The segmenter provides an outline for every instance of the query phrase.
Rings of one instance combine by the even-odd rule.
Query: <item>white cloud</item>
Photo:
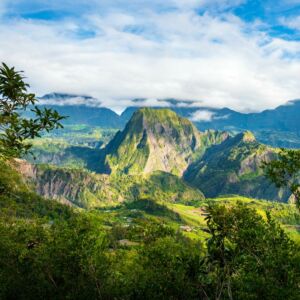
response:
[[[205,5],[204,1],[181,1],[169,0],[168,5],[175,2],[178,9],[159,12],[144,5],[139,14],[114,7],[102,14],[85,15],[82,19],[77,20],[69,19],[53,22],[17,19],[6,22],[2,21],[0,25],[0,56],[2,60],[25,71],[33,90],[40,95],[54,91],[92,95],[106,105],[119,111],[132,102],[123,99],[141,98],[153,99],[172,98],[198,100],[205,106],[222,107],[226,106],[240,111],[259,110],[276,106],[290,99],[300,98],[300,87],[298,81],[300,70],[300,42],[273,38],[267,34],[249,26],[233,15],[224,13],[220,17],[207,13],[198,16],[190,7],[200,4]],[[88,38],[77,38],[81,30],[93,31],[95,35]],[[225,5],[234,5],[240,1],[226,1],[216,0],[213,2]]]
[[[96,107],[101,106],[101,102],[98,100],[94,98],[87,96],[74,95],[70,94],[62,95],[64,94],[58,94],[52,93],[44,96],[45,97],[38,98],[38,102],[39,104],[48,105],[58,105],[62,106],[67,105],[84,105]]]
[[[189,118],[191,121],[196,122],[209,122],[213,120],[214,118],[215,113],[211,111],[207,110],[198,110],[194,112],[193,112]]]
[[[296,16],[298,17],[281,18],[280,20],[281,24],[288,27],[292,29],[300,30],[300,16]],[[300,4],[300,1],[299,2]]]

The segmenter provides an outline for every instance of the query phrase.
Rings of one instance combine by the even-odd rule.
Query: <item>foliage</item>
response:
[[[27,92],[29,85],[24,82],[22,72],[16,71],[14,67],[10,68],[6,64],[2,63],[0,70],[0,128],[1,132],[0,139],[0,157],[18,157],[27,153],[31,147],[30,143],[25,143],[25,141],[40,136],[41,131],[48,131],[62,127],[60,121],[65,117],[60,116],[57,111],[45,108],[41,109],[36,106],[31,110],[36,117],[32,119],[26,119],[21,116],[21,112],[27,110],[30,105],[34,105],[37,101],[34,94]]]
[[[209,240],[200,242],[201,231],[196,231],[197,239],[192,239],[172,224],[178,221],[182,225],[181,214],[148,199],[132,202],[115,209],[106,209],[90,212],[76,210],[36,196],[23,182],[21,176],[7,164],[2,164],[1,169],[1,180],[0,203],[1,207],[0,230],[0,299],[209,299],[298,299],[299,292],[299,249],[269,215],[265,218],[249,207],[251,201],[246,205],[219,199],[227,205],[210,204],[205,213],[208,222]],[[272,204],[265,201],[261,203],[262,208]],[[187,211],[192,215],[196,208],[191,208]]]
[[[300,150],[292,150],[282,149],[278,156],[278,158],[270,162],[264,162],[264,170],[266,175],[271,181],[275,183],[278,188],[283,187],[288,187],[292,193],[295,198],[295,201],[299,209],[300,207],[300,185],[299,181],[300,169]]]
[[[43,213],[29,214],[0,221],[0,299],[263,299],[298,299],[299,291],[299,250],[270,216],[266,221],[253,210],[241,204],[228,207],[215,205],[208,207],[208,226],[211,236],[205,246],[197,240],[192,240],[158,220],[142,219],[129,226],[118,225],[113,221],[109,223],[113,215],[109,212],[83,212],[79,213],[69,209],[68,217],[51,213],[55,208],[50,205]],[[18,201],[16,196],[11,195],[12,200]],[[158,208],[150,207],[151,211]],[[15,202],[18,207],[20,203]]]
[[[203,157],[190,165],[184,174],[185,180],[202,191],[208,197],[216,197],[222,195],[232,194],[241,195],[254,198],[259,198],[275,201],[287,202],[290,195],[287,190],[283,190],[278,191],[275,186],[264,175],[262,168],[261,168],[263,161],[271,159],[276,156],[277,149],[271,148],[261,144],[256,141],[252,133],[248,132],[244,132],[233,137],[230,137],[220,144],[210,148],[206,151]]]
[[[240,203],[236,206],[227,208],[224,206],[212,206],[208,208],[209,215],[207,218],[208,227],[212,236],[208,242],[207,265],[204,265],[204,270],[208,276],[205,280],[214,286],[212,297],[218,299],[299,299],[299,262],[299,256],[296,254],[298,250],[294,243],[290,240],[284,232],[272,218],[268,213],[266,221],[253,210]]]

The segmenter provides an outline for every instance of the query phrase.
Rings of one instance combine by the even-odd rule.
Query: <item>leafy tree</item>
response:
[[[296,204],[300,210],[300,184],[299,180],[300,170],[300,150],[292,150],[282,149],[278,156],[278,158],[270,162],[264,162],[263,167],[266,175],[278,188],[283,187],[288,187],[294,196]]]
[[[208,223],[208,227],[212,235],[207,245],[208,253],[202,268],[202,272],[206,275],[200,277],[206,289],[208,298],[217,299],[299,299],[300,294],[299,283],[299,256],[297,256],[298,248],[289,238],[283,230],[274,221],[268,213],[265,220],[252,209],[241,203],[232,207],[228,207],[220,205],[215,205],[208,208],[209,215],[207,219]]]
[[[54,129],[63,127],[60,121],[64,119],[57,111],[45,108],[41,109],[36,106],[34,106],[37,101],[35,94],[27,92],[29,85],[24,82],[24,78],[22,75],[23,71],[16,71],[14,67],[9,67],[3,62],[0,71],[0,157],[4,158],[15,157],[19,157],[29,152],[31,145],[26,141],[40,136],[41,132],[46,131],[48,132]],[[35,117],[28,119],[22,117],[22,113],[30,108],[32,106],[31,111]]]
[[[79,214],[71,217],[67,222],[57,219],[49,224],[45,224],[42,219],[33,219],[29,222],[23,219],[14,220],[9,223],[0,220],[0,299],[107,299],[102,297],[102,284],[105,280],[104,276],[110,269],[103,252],[106,246],[105,236],[97,225],[87,216]]]

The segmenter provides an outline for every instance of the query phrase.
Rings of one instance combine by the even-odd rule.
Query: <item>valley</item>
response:
[[[0,266],[0,300],[300,300],[300,0],[167,0],[163,1],[119,0],[115,1],[83,0],[0,0]]]

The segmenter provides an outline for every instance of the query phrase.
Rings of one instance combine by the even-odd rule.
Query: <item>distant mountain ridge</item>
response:
[[[211,129],[235,132],[241,132],[246,130],[250,130],[254,132],[258,140],[269,145],[280,147],[287,147],[300,148],[300,100],[291,101],[274,109],[266,110],[259,113],[240,113],[228,108],[223,108],[199,107],[195,101],[171,99],[162,99],[157,101],[169,105],[166,107],[151,107],[155,109],[167,108],[172,110],[182,117],[190,119],[200,131]],[[70,117],[64,122],[67,124],[84,124],[109,128],[114,128],[123,129],[134,113],[142,106],[146,99],[132,99],[134,105],[125,109],[120,116],[110,109],[100,106],[100,102],[93,98],[88,96],[53,93],[40,97],[41,105],[47,105],[57,110],[62,114]]]

